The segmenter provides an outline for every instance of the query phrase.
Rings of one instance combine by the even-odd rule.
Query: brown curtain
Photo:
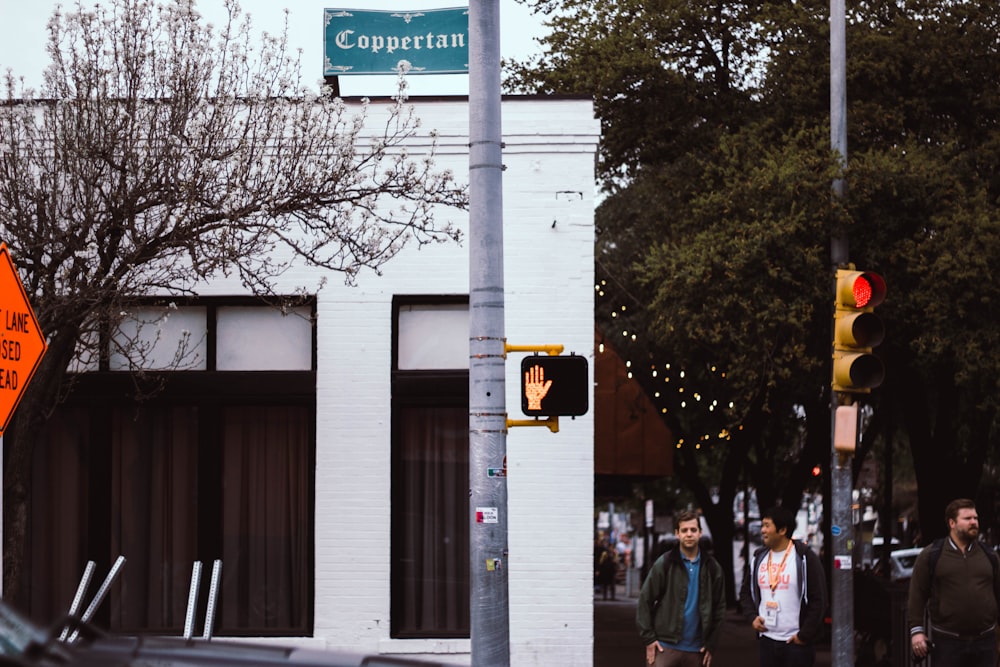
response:
[[[393,507],[395,542],[393,555],[395,598],[393,624],[399,637],[431,636],[436,637],[469,636],[469,612],[468,411],[466,407],[417,407],[400,408],[398,443],[400,449],[393,481],[402,485],[395,497],[398,506]]]
[[[32,460],[31,516],[29,525],[31,584],[28,599],[28,612],[35,621],[48,626],[67,614],[87,560],[86,539],[89,529],[89,508],[86,500],[89,496],[87,461],[90,445],[89,413],[82,409],[64,409],[60,411],[62,418],[50,420],[45,426]]]
[[[198,410],[194,406],[156,409],[142,409],[135,413],[119,409],[112,414],[111,499],[111,555],[124,555],[127,561],[114,590],[118,593],[111,600],[112,628],[125,631],[179,632],[183,629],[192,567],[198,555]]]
[[[311,631],[312,541],[312,495],[311,410],[297,406],[206,408],[158,405],[140,408],[113,408],[107,413],[111,425],[90,423],[96,418],[88,409],[62,408],[46,425],[47,436],[34,455],[30,534],[31,560],[30,616],[47,626],[66,614],[88,558],[99,560],[84,603],[90,601],[118,554],[127,560],[101,611],[110,614],[111,631],[179,633],[183,627],[194,560],[203,560],[201,621],[214,557],[224,560],[216,634],[307,634]]]
[[[309,412],[306,408],[286,407],[240,407],[224,411],[222,541],[223,579],[220,609],[220,632],[253,629],[308,631],[308,603],[312,574],[303,570],[313,545],[309,542],[311,461],[309,457]]]

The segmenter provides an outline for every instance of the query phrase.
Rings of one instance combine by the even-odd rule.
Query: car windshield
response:
[[[43,645],[46,640],[46,633],[15,612],[5,604],[0,603],[0,655],[14,657],[24,657],[31,646]]]

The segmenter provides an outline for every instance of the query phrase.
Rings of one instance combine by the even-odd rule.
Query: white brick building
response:
[[[409,439],[426,427],[445,424],[457,443],[467,388],[467,330],[461,330],[469,287],[468,250],[459,244],[408,248],[386,265],[383,275],[361,274],[355,287],[330,274],[320,290],[320,272],[304,267],[284,277],[289,293],[302,286],[314,292],[315,329],[273,313],[257,313],[235,281],[206,284],[186,313],[206,325],[216,384],[209,386],[192,370],[156,419],[107,417],[112,426],[99,426],[97,392],[79,399],[54,430],[52,449],[39,455],[87,462],[50,475],[44,488],[64,488],[67,496],[35,509],[36,521],[73,506],[72,495],[91,493],[107,481],[112,489],[101,502],[132,514],[130,495],[164,483],[161,467],[176,467],[196,502],[172,487],[186,511],[200,517],[196,529],[174,519],[161,530],[162,511],[109,519],[91,531],[89,548],[59,546],[66,536],[54,532],[33,537],[34,553],[58,553],[46,569],[57,574],[50,589],[37,585],[35,614],[49,611],[75,585],[94,540],[109,540],[108,558],[130,551],[133,524],[152,528],[141,558],[131,557],[110,599],[112,628],[125,631],[152,627],[125,611],[136,605],[150,618],[159,614],[147,588],[163,587],[161,630],[176,626],[193,554],[206,560],[223,553],[223,581],[217,634],[370,653],[428,656],[454,664],[469,664],[468,610],[461,610],[466,563],[433,562],[431,534],[455,557],[467,554],[466,479],[447,493],[431,490],[429,469],[463,462],[443,449],[429,462]],[[558,344],[593,361],[594,162],[599,130],[590,100],[511,97],[503,100],[505,315],[506,339],[516,345]],[[592,664],[592,544],[594,448],[592,409],[583,418],[562,418],[558,434],[543,428],[513,428],[508,435],[510,641],[512,666]],[[468,172],[468,101],[460,98],[413,99],[423,129],[439,133],[438,166]],[[262,516],[279,507],[278,528],[239,542],[228,493],[243,483],[246,503]],[[233,460],[269,456],[278,448],[280,461],[261,458],[253,465],[289,471],[279,490],[228,469]],[[507,360],[507,413],[520,418],[519,375],[521,353]],[[90,450],[109,433],[108,468],[96,482]],[[222,446],[215,456],[205,450],[241,437],[260,440],[262,454]],[[243,567],[230,553],[281,551],[277,569],[265,557]],[[273,632],[257,631],[257,621],[286,606]],[[166,454],[150,454],[150,440],[168,439]],[[259,432],[274,429],[288,446],[278,447]],[[467,230],[466,212],[441,211]],[[378,118],[381,103],[373,102],[370,117]],[[237,383],[222,371],[239,369]],[[433,528],[426,514],[438,514]],[[242,427],[252,435],[232,435]]]

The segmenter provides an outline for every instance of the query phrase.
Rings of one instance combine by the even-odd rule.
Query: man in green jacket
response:
[[[646,662],[655,667],[710,667],[712,651],[717,647],[726,608],[724,574],[721,566],[712,556],[700,550],[699,543],[702,533],[698,514],[682,510],[675,519],[675,531],[679,544],[655,561],[641,589],[636,618],[640,635],[646,645]]]

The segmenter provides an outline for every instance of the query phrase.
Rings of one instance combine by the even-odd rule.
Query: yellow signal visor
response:
[[[884,279],[879,275],[872,272],[844,270],[837,270],[836,300],[838,307],[857,308],[871,308],[879,305],[884,301],[886,294],[886,284]]]
[[[849,353],[835,352],[833,359],[833,388],[838,391],[851,392],[867,392],[872,388],[878,387],[882,383],[885,373],[884,366],[881,360],[874,355],[866,352]]]
[[[884,340],[885,328],[880,318],[875,314],[868,312],[862,312],[851,314],[838,314],[836,319],[834,345],[838,347],[870,348],[878,345]]]

